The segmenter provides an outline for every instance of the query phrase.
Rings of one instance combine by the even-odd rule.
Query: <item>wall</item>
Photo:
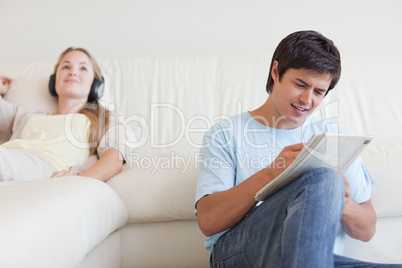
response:
[[[69,46],[81,46],[87,48],[99,59],[105,59],[117,57],[156,56],[185,56],[226,55],[256,53],[266,53],[271,54],[279,41],[290,32],[303,29],[315,29],[334,40],[341,52],[377,52],[385,49],[390,52],[402,52],[402,1],[396,0],[307,0],[303,1],[293,0],[272,1],[268,0],[132,0],[74,0],[66,1],[44,0],[0,0],[0,61],[55,61],[62,50]]]

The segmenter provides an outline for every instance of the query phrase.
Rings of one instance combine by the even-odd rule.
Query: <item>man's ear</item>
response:
[[[273,66],[271,72],[272,80],[273,78],[274,82],[278,82],[279,80],[278,65],[278,61],[275,60],[273,63]]]

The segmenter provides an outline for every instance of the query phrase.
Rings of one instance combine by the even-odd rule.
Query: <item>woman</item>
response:
[[[69,48],[61,54],[55,67],[49,83],[50,92],[58,97],[58,106],[56,115],[47,115],[28,112],[7,102],[0,98],[0,127],[4,135],[9,135],[9,141],[0,146],[0,181],[11,180],[30,180],[76,174],[80,176],[86,176],[105,181],[121,171],[123,163],[129,156],[129,152],[126,148],[127,141],[126,136],[132,136],[132,132],[122,124],[114,121],[107,110],[98,103],[103,80],[99,67],[95,60],[84,48]],[[89,156],[98,154],[99,160],[94,164],[85,170],[78,168]],[[8,90],[12,82],[10,78],[1,77],[0,92]]]

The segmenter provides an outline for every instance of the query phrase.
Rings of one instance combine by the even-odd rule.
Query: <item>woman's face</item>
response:
[[[94,79],[94,70],[90,60],[84,52],[77,50],[68,53],[64,56],[59,65],[57,69],[56,76],[55,88],[59,98],[66,98],[79,100],[82,102],[86,102]]]

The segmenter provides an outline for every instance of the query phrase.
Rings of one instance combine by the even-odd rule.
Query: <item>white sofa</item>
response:
[[[0,183],[0,267],[208,267],[208,253],[203,247],[204,237],[198,228],[194,212],[194,200],[199,162],[198,153],[203,134],[210,125],[227,116],[254,109],[266,100],[265,86],[271,55],[242,55],[219,57],[142,58],[100,60],[100,64],[106,80],[106,92],[102,101],[107,108],[113,110],[135,130],[138,140],[131,143],[134,148],[131,161],[126,163],[122,172],[105,183],[89,178],[71,177],[25,182]],[[402,86],[399,80],[402,75],[402,55],[383,54],[342,55],[343,69],[340,83],[326,98],[316,115],[334,120],[355,134],[372,134],[375,138],[363,154],[363,158],[376,181],[373,186],[372,200],[378,216],[376,236],[368,243],[347,239],[345,255],[370,261],[394,263],[402,263],[402,146],[400,142],[402,121]],[[47,80],[52,71],[53,62],[4,63],[0,64],[0,73],[15,78],[13,87],[4,98],[33,110],[54,111],[55,101],[47,92]]]

